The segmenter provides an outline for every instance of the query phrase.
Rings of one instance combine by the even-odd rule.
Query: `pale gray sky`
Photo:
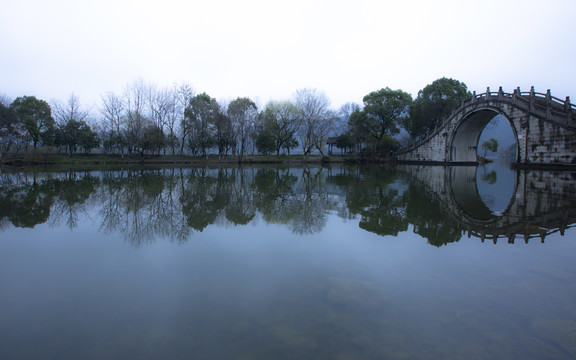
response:
[[[361,103],[363,95],[386,86],[416,95],[418,90],[442,76],[464,81],[472,91],[483,92],[489,85],[494,91],[500,86],[510,92],[518,86],[527,91],[532,84],[542,93],[550,87],[553,95],[562,98],[569,96],[576,102],[576,0],[490,0],[478,1],[456,0],[397,0],[393,1],[353,0],[294,0],[288,1],[254,0],[153,1],[139,0],[4,0],[0,8],[0,93],[13,98],[24,95],[33,95],[46,100],[66,100],[73,91],[83,104],[99,104],[101,94],[110,91],[121,93],[128,84],[138,78],[164,86],[182,82],[190,83],[197,92],[205,92],[219,99],[233,99],[239,96],[249,96],[263,103],[270,99],[288,99],[298,88],[309,87],[324,91],[336,108],[348,101]]]

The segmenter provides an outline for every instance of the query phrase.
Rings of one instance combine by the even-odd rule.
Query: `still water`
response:
[[[5,171],[0,174],[0,359],[522,359],[576,359],[576,230],[576,174],[568,172],[516,171],[494,165],[490,168],[409,166],[392,168],[335,167],[329,168],[153,168],[95,171]]]

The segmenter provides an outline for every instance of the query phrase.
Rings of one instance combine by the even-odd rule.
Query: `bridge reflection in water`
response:
[[[440,166],[404,165],[396,167],[315,167],[309,168],[259,167],[139,169],[116,171],[62,172],[0,172],[0,230],[8,226],[32,228],[41,223],[79,229],[90,213],[104,233],[117,232],[136,247],[160,239],[184,243],[206,227],[227,225],[242,226],[260,221],[287,226],[295,235],[308,235],[324,231],[330,217],[339,217],[346,220],[357,219],[359,228],[383,236],[394,236],[411,231],[426,239],[430,245],[440,246],[458,241],[465,236],[496,242],[503,237],[511,243],[520,238],[527,242],[534,237],[543,242],[552,232],[562,234],[576,222],[576,173],[529,170],[508,170],[510,181],[504,188],[498,183],[487,190],[482,181],[494,182],[497,174],[483,174],[474,166]],[[489,203],[490,197],[497,200],[499,207]]]
[[[498,189],[498,193],[491,196],[501,196],[503,192],[509,196],[508,205],[501,211],[496,212],[490,209],[483,200],[478,190],[478,166],[456,166],[452,167],[407,165],[400,167],[401,171],[407,173],[425,189],[467,236],[480,238],[482,242],[488,240],[495,243],[503,237],[511,244],[520,236],[527,244],[530,239],[537,238],[543,243],[548,235],[559,232],[563,236],[567,228],[575,227],[576,217],[576,172],[558,172],[535,170],[516,170],[512,187],[514,191],[505,191],[511,189]]]

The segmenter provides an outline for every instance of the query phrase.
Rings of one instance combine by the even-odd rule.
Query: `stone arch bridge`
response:
[[[497,115],[502,115],[509,121],[516,138],[516,164],[528,166],[537,165],[576,165],[576,105],[571,104],[569,96],[564,100],[552,96],[549,89],[546,93],[535,93],[533,86],[530,92],[521,92],[519,88],[512,93],[505,93],[500,86],[499,92],[491,92],[489,87],[485,93],[478,95],[474,92],[472,97],[462,102],[444,121],[418,141],[406,146],[398,152],[397,159],[401,162],[413,162],[463,164],[477,164],[477,149],[480,136],[486,125]]]

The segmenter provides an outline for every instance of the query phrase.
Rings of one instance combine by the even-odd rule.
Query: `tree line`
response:
[[[387,87],[365,95],[362,104],[346,103],[339,110],[332,109],[328,97],[316,89],[298,89],[291,100],[271,100],[261,109],[251,98],[241,97],[228,102],[218,101],[205,93],[197,94],[189,84],[183,84],[162,88],[138,80],[128,85],[122,94],[108,92],[101,97],[101,103],[97,109],[86,109],[73,93],[66,102],[56,101],[49,102],[32,96],[21,96],[12,101],[0,97],[0,152],[24,152],[41,148],[45,151],[64,152],[73,155],[80,151],[87,153],[95,149],[107,154],[118,154],[123,157],[128,154],[161,154],[205,156],[214,153],[220,156],[235,155],[241,161],[249,154],[288,154],[296,148],[305,156],[315,153],[327,156],[326,144],[334,145],[344,153],[353,152],[368,156],[391,156],[400,143],[415,139],[430,131],[462,101],[471,95],[463,82],[447,78],[441,78],[424,87],[415,98],[401,90],[393,90]]]

